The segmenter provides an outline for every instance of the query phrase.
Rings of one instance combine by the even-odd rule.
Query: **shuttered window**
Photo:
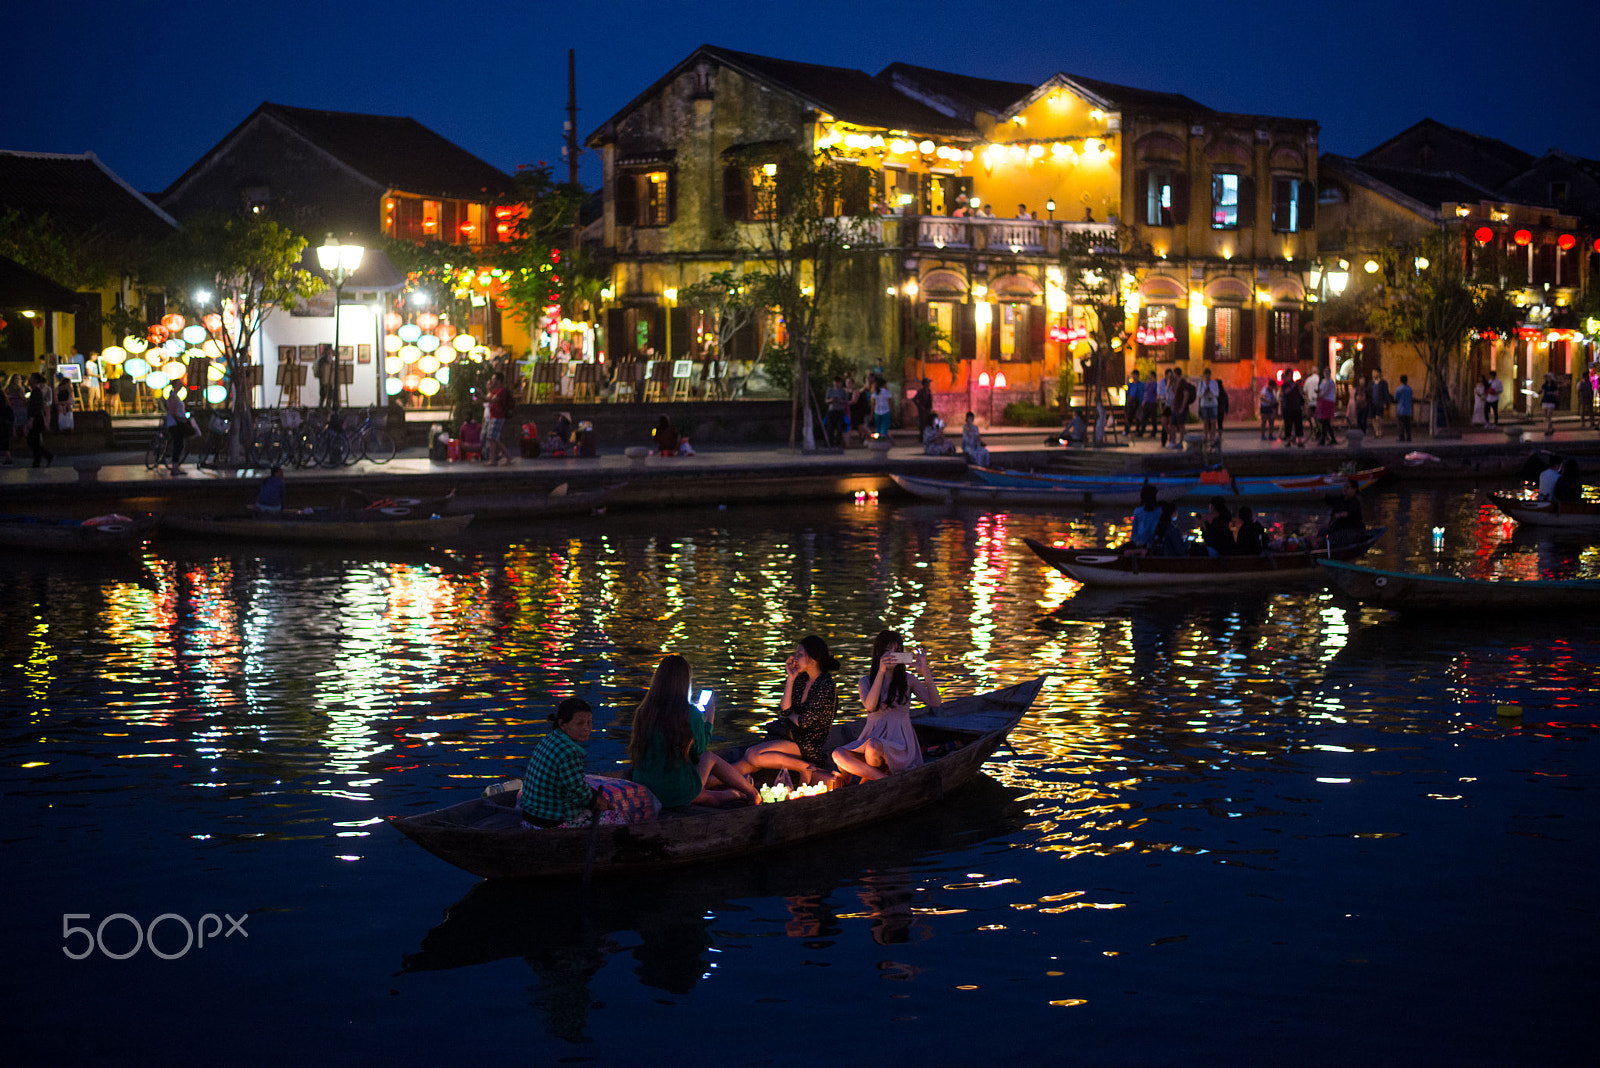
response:
[[[675,184],[673,172],[667,168],[645,171],[628,170],[618,173],[615,182],[614,212],[617,225],[641,227],[659,227],[668,225],[675,218]]]
[[[1238,229],[1240,223],[1239,211],[1240,199],[1240,175],[1227,173],[1219,173],[1212,176],[1212,229]]]
[[[1310,184],[1303,179],[1283,176],[1273,178],[1272,227],[1275,232],[1289,233],[1302,232],[1312,228],[1312,214],[1315,202],[1310,194]]]
[[[1175,195],[1176,175],[1169,169],[1152,169],[1145,173],[1146,187],[1144,198],[1144,223],[1153,226],[1171,227],[1177,223]]]

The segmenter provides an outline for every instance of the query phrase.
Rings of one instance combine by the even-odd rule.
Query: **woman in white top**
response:
[[[916,696],[929,710],[940,707],[940,699],[924,650],[918,649],[915,654],[905,654],[900,634],[884,629],[875,640],[870,673],[858,682],[861,699],[868,716],[857,741],[834,749],[833,760],[841,771],[867,779],[880,779],[889,774],[913,769],[923,764],[921,748],[910,718],[911,697]]]
[[[1480,376],[1479,382],[1474,386],[1474,399],[1470,422],[1473,427],[1483,427],[1487,423],[1485,406],[1487,394],[1487,377]]]

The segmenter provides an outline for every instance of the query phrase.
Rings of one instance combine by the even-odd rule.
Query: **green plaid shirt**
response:
[[[564,822],[576,818],[588,810],[595,793],[587,784],[582,773],[586,755],[585,750],[564,732],[557,729],[551,731],[537,746],[528,763],[523,780],[520,801],[521,811],[527,816]]]

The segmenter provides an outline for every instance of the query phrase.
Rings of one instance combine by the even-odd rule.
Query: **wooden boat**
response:
[[[1086,508],[1098,505],[1130,507],[1140,502],[1140,484],[1076,487],[1042,481],[1032,486],[997,486],[975,481],[925,478],[895,474],[891,476],[900,488],[922,499],[947,503],[988,504],[1066,508]],[[1183,496],[1187,485],[1157,487],[1158,500],[1171,500]]]
[[[1269,552],[1256,556],[1188,556],[1184,557],[1128,556],[1113,547],[1072,548],[1049,546],[1031,539],[1024,539],[1029,548],[1048,564],[1077,581],[1094,586],[1158,588],[1179,585],[1185,586],[1285,582],[1316,576],[1316,560],[1328,558],[1328,549],[1287,552]],[[1387,528],[1370,529],[1363,541],[1332,549],[1332,559],[1354,559],[1366,554]]]
[[[545,494],[529,493],[475,493],[463,495],[454,492],[442,497],[391,497],[357,492],[356,496],[367,501],[366,508],[381,510],[394,515],[412,514],[473,515],[477,521],[517,520],[588,514],[603,507],[610,498],[625,486],[625,482],[573,493],[568,491],[566,482]]]
[[[1586,528],[1600,528],[1600,501],[1588,500],[1561,502],[1514,497],[1506,494],[1490,494],[1490,499],[1501,512],[1520,523],[1541,526]]]
[[[1365,490],[1382,478],[1388,469],[1380,466],[1348,475],[1332,473],[1309,476],[1249,476],[1234,478],[1223,472],[1196,473],[1193,477],[1173,476],[1118,475],[1096,476],[1042,472],[1027,473],[976,467],[969,469],[980,480],[993,485],[1020,487],[1039,487],[1055,485],[1097,488],[1097,501],[1105,502],[1105,494],[1132,491],[1131,503],[1137,503],[1139,489],[1146,480],[1158,486],[1158,499],[1173,499],[1161,491],[1170,486],[1183,484],[1185,498],[1203,500],[1219,495],[1242,502],[1307,500],[1320,502],[1324,497],[1342,492],[1347,477],[1356,478],[1359,490]]]
[[[1329,580],[1339,590],[1365,604],[1402,611],[1551,612],[1600,609],[1600,580],[1483,580],[1382,570],[1339,561],[1319,560]]]
[[[0,548],[29,552],[51,552],[101,554],[127,554],[141,547],[155,531],[157,519],[148,513],[135,516],[110,514],[79,521],[19,515],[0,515]]]
[[[936,714],[917,716],[913,721],[923,746],[950,744],[957,746],[913,770],[812,796],[719,811],[691,806],[646,822],[598,828],[523,830],[514,792],[477,798],[429,813],[389,819],[392,826],[433,854],[480,877],[497,878],[574,876],[583,873],[592,839],[594,873],[638,872],[740,856],[889,818],[931,802],[972,779],[1030,707],[1044,681],[1042,677],[999,690],[944,702]],[[744,749],[722,750],[724,756],[735,760]],[[843,741],[854,737],[852,729],[838,732]]]
[[[328,543],[384,546],[433,544],[460,536],[474,516],[394,515],[375,509],[370,511],[322,510],[274,515],[256,513],[219,516],[163,515],[160,528],[167,532],[217,539],[230,539],[285,543]]]
[[[1486,479],[1516,476],[1525,467],[1527,453],[1492,455],[1475,455],[1440,457],[1425,452],[1415,451],[1405,455],[1399,463],[1390,464],[1387,469],[1398,478],[1407,480],[1472,479]]]

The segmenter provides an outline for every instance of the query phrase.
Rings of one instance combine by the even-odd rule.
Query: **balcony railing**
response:
[[[956,218],[936,216],[889,216],[884,218],[884,241],[903,247],[984,251],[994,253],[1053,255],[1060,252],[1064,234],[1071,232],[1099,232],[1114,226],[1115,222],[1099,223],[993,218]]]

